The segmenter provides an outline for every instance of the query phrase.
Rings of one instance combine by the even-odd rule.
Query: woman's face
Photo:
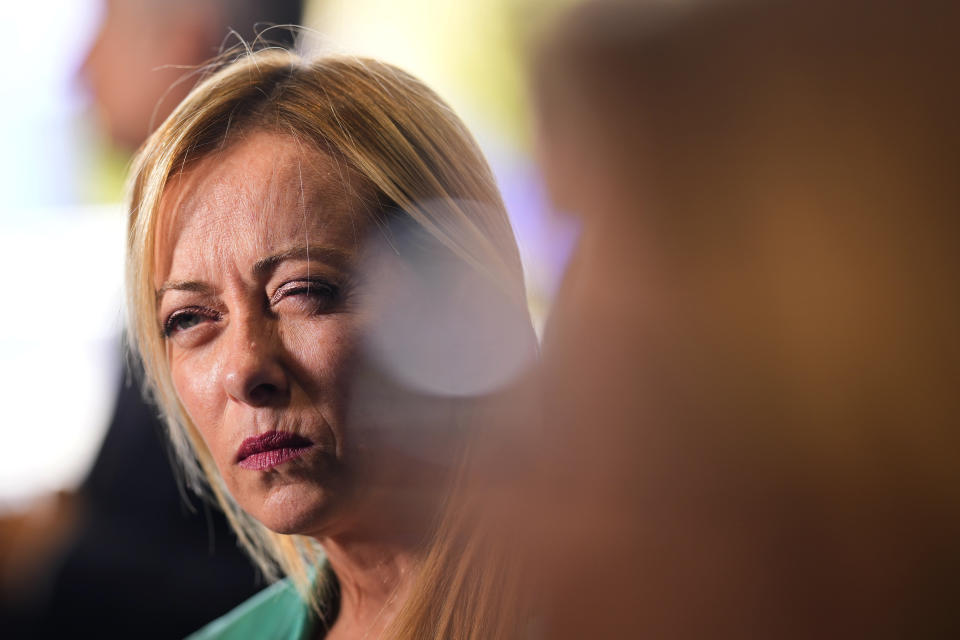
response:
[[[204,440],[226,485],[239,505],[273,531],[321,536],[343,518],[345,497],[356,488],[351,478],[351,452],[366,446],[345,433],[348,383],[358,342],[367,319],[359,307],[353,275],[368,225],[355,196],[344,186],[348,173],[329,157],[287,136],[258,131],[207,157],[169,183],[162,202],[155,266],[159,321],[165,335],[168,363],[179,398]]]

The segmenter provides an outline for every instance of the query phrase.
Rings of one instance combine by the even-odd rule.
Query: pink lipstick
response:
[[[287,432],[275,431],[271,431],[245,439],[238,449],[235,462],[244,469],[257,470],[267,470],[300,456],[314,445],[311,441],[301,436]]]

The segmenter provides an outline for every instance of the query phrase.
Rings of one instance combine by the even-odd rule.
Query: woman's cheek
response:
[[[349,366],[357,349],[359,330],[355,317],[346,313],[340,315],[315,318],[296,323],[284,330],[288,352],[297,364],[297,368],[304,374],[306,390],[311,396],[324,393],[324,388],[334,387],[341,390],[349,377]]]
[[[219,379],[222,373],[223,364],[214,358],[187,353],[174,355],[171,362],[171,371],[175,389],[189,417],[200,433],[214,457],[219,462],[219,455],[213,437],[217,430],[225,400],[225,393]]]

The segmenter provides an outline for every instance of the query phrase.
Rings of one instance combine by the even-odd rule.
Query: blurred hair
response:
[[[158,320],[154,270],[161,198],[170,179],[199,159],[227,145],[235,132],[262,130],[288,135],[329,155],[364,183],[356,193],[373,193],[365,203],[382,230],[398,218],[415,227],[493,283],[519,306],[524,304],[523,274],[516,242],[493,177],[475,141],[449,107],[420,81],[391,65],[368,59],[337,57],[306,60],[286,50],[268,49],[221,61],[146,142],[134,163],[130,184],[127,274],[130,341],[142,361],[149,390],[165,417],[173,447],[189,485],[197,491],[207,487],[227,515],[244,546],[268,576],[290,575],[310,602],[317,606],[317,595],[310,583],[311,567],[320,559],[313,539],[273,533],[244,512],[227,492],[205,443],[181,405],[173,385]],[[492,629],[510,618],[480,613],[502,594],[477,591],[478,573],[456,570],[463,560],[451,548],[457,535],[440,525],[424,566],[423,575],[397,625],[405,637],[499,637]]]

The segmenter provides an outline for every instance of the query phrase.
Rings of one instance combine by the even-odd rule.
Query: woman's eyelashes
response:
[[[288,307],[310,314],[318,314],[327,313],[335,310],[341,301],[341,292],[340,288],[324,280],[316,279],[299,279],[286,282],[278,287],[270,297],[270,306],[277,310],[282,310]]]
[[[164,336],[168,338],[196,327],[206,321],[217,321],[223,316],[217,311],[200,307],[192,306],[179,309],[171,313],[166,319],[163,324],[163,330]]]

